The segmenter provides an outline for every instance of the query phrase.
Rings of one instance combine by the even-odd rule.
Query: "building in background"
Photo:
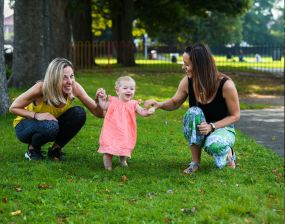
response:
[[[13,14],[4,18],[4,42],[8,44],[12,44],[13,43],[14,31],[14,21]]]

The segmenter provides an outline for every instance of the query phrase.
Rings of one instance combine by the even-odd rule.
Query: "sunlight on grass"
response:
[[[97,153],[99,136],[103,120],[95,117],[88,111],[86,124],[73,140],[64,147],[66,155],[66,162],[56,162],[47,160],[39,161],[25,161],[23,156],[27,146],[17,140],[12,125],[13,115],[9,114],[0,118],[0,135],[2,136],[0,146],[0,186],[1,190],[0,213],[0,223],[284,223],[284,158],[279,157],[270,150],[258,144],[252,139],[237,130],[237,136],[235,147],[238,161],[236,171],[226,168],[221,170],[215,168],[212,157],[202,152],[201,170],[193,175],[183,175],[182,171],[191,160],[188,144],[183,136],[182,127],[182,118],[189,105],[185,102],[182,108],[171,112],[157,110],[153,116],[145,118],[137,116],[137,144],[130,160],[128,168],[119,167],[118,158],[113,159],[114,168],[112,172],[105,171],[102,162],[102,155]],[[138,86],[135,98],[165,100],[174,94],[183,73],[148,73],[143,70],[139,73],[118,70],[111,74],[105,74],[98,72],[78,72],[75,77],[84,87],[90,96],[94,96],[97,88],[103,87],[110,93],[115,95],[114,82],[118,76],[132,74]],[[263,89],[268,86],[280,85],[276,81],[269,79],[258,79],[233,75],[238,88],[245,89]],[[9,89],[10,97],[17,97],[24,89]],[[41,149],[47,151],[49,143]],[[80,105],[78,98],[74,103]]]

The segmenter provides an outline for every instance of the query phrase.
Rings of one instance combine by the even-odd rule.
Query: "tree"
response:
[[[245,16],[243,24],[243,40],[250,44],[269,44],[267,43],[275,44],[283,44],[284,30],[284,5],[282,10],[280,7],[274,10],[279,10],[280,14],[279,18],[274,18],[273,13],[274,6],[278,4],[279,0],[255,0],[253,6]]]
[[[109,16],[112,21],[112,32],[113,40],[123,41],[132,43],[132,36],[131,34],[133,21],[136,19],[139,20],[148,33],[155,33],[157,34],[162,31],[167,35],[167,34],[183,32],[190,32],[184,30],[185,18],[196,15],[200,17],[206,16],[211,13],[222,12],[226,15],[233,15],[231,16],[241,15],[250,5],[251,1],[245,0],[234,0],[212,1],[206,1],[190,0],[186,1],[176,0],[158,0],[154,1],[134,0],[120,0],[116,1],[108,0],[92,0],[97,7],[102,9],[101,11],[104,15],[105,18]],[[124,65],[133,65],[133,51],[129,51],[128,58],[123,61],[120,60],[120,54],[117,55],[118,62]],[[109,9],[104,11],[105,8]]]
[[[234,43],[241,42],[242,38],[242,18],[239,16],[228,16],[223,13],[219,12],[215,12],[203,17],[197,16],[185,16],[184,21],[180,23],[183,29],[174,33],[163,32],[164,28],[158,31],[157,30],[151,31],[150,35],[156,38],[161,43],[165,43],[169,45],[175,45],[187,43],[202,42],[206,43],[212,47],[219,46],[223,46],[230,43]],[[225,18],[227,19],[220,19]]]
[[[73,47],[73,55],[76,56],[72,58],[75,68],[78,62],[81,62],[81,66],[90,66],[94,65],[94,51],[90,50],[93,46],[92,47],[93,42],[92,25],[92,9],[91,0],[86,0],[82,1],[78,0],[73,0],[69,2],[69,11],[71,30],[71,42],[77,44],[81,43],[80,48]],[[85,60],[80,60],[80,53],[83,53]]]
[[[14,44],[13,61],[12,74],[8,82],[8,86],[20,87],[29,86],[33,84],[37,81],[43,78],[48,63],[55,57],[68,57],[68,51],[70,39],[70,31],[68,15],[68,0],[63,0],[59,1],[55,0],[31,0],[27,1],[23,0],[16,0],[14,7]]]
[[[0,0],[0,13],[1,11],[0,18],[0,53],[1,51],[0,58],[0,115],[6,114],[8,110],[10,103],[9,97],[8,94],[7,83],[5,67],[4,54],[4,48],[3,50],[4,42],[3,23],[3,10],[4,0]]]

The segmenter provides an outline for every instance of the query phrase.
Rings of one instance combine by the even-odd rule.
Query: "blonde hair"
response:
[[[135,83],[133,84],[136,85],[136,83],[134,79],[129,76],[123,76],[121,77],[120,77],[116,80],[115,85],[115,89],[118,89],[120,87],[121,83],[122,82],[126,81],[131,82]]]
[[[47,104],[51,105],[58,106],[61,104],[66,104],[67,100],[62,90],[62,85],[64,74],[64,68],[68,67],[69,65],[73,70],[73,66],[71,62],[64,58],[55,58],[48,66],[47,70],[46,71],[43,83],[43,99]]]

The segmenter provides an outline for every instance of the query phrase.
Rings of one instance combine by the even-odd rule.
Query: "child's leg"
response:
[[[125,156],[120,156],[120,162],[121,166],[127,167],[128,166],[127,161],[127,157]]]
[[[110,154],[104,153],[103,157],[103,161],[105,169],[108,170],[112,170],[112,155]]]

